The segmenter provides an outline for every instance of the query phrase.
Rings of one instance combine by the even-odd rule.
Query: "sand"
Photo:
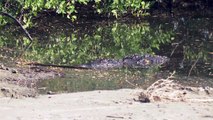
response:
[[[47,95],[41,95],[35,98],[30,98],[14,99],[6,97],[0,98],[0,116],[1,120],[213,120],[213,101],[205,102],[165,102],[145,103],[141,103],[132,99],[136,98],[141,91],[141,89],[121,89],[119,90],[100,90],[85,92],[69,93],[65,94]]]
[[[53,71],[44,71],[39,69],[39,76],[36,68],[24,72],[20,70],[15,73],[5,69],[0,69],[0,120],[213,120],[213,88],[205,89],[195,88],[196,90],[179,85],[169,81],[153,83],[146,91],[141,89],[131,89],[109,90],[99,90],[93,91],[61,94],[49,95],[38,95],[31,85],[40,79],[49,78],[61,75]],[[142,103],[140,98],[142,91],[150,98],[151,103]],[[32,77],[36,72],[37,78]],[[30,86],[30,89],[25,86]],[[153,98],[158,98],[157,101]]]

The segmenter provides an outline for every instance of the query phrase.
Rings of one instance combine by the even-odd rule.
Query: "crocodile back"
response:
[[[84,64],[80,65],[80,67],[83,67],[93,69],[107,69],[116,68],[120,68],[124,65],[123,64],[121,61],[113,59],[97,59],[97,60]]]
[[[90,69],[105,69],[120,68],[124,67],[129,68],[149,68],[154,66],[158,66],[163,64],[167,62],[169,60],[168,58],[164,56],[152,55],[147,54],[145,55],[139,55],[135,54],[133,55],[127,56],[122,59],[118,60],[114,59],[98,59],[88,63],[79,65],[78,67]]]

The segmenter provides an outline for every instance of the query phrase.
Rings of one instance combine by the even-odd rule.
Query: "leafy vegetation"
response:
[[[81,14],[81,7],[85,8],[90,7],[91,7],[90,11],[94,13],[102,14],[109,16],[113,15],[113,16],[117,17],[121,16],[125,14],[130,14],[138,16],[145,15],[146,11],[149,7],[150,6],[149,2],[145,2],[144,0],[106,0],[108,1],[102,0],[96,0],[92,1],[88,0],[14,0],[2,0],[4,1],[0,1],[0,11],[2,11],[10,14],[19,20],[23,23],[25,28],[33,25],[32,23],[32,19],[36,17],[39,13],[46,12],[55,12],[55,13],[63,15],[72,20],[76,20],[77,19],[77,15]],[[9,21],[6,17],[0,16],[0,24],[3,25]]]
[[[106,2],[102,2],[104,1],[98,0],[101,1],[97,3],[99,3],[97,6],[97,10],[99,13],[110,14],[108,15],[112,14],[116,17],[118,17],[125,14],[131,14],[135,16],[146,15],[147,15],[146,9],[147,10],[148,10],[150,6],[150,2],[146,2],[143,0],[109,0]]]
[[[156,8],[160,11],[164,9],[170,13],[174,12],[174,9],[177,8],[180,10],[185,10],[185,7],[192,8],[190,9],[198,8],[203,10],[205,8],[211,8],[213,4],[212,0],[204,0],[206,1],[198,0],[195,1],[171,0],[119,0],[0,0],[0,12],[6,12],[7,13],[13,16],[23,24],[25,28],[30,27],[35,25],[32,21],[36,18],[40,17],[42,13],[47,13],[49,14],[54,13],[59,14],[63,16],[68,18],[73,21],[77,19],[78,17],[83,16],[90,16],[95,15],[99,17],[109,17],[113,16],[117,18],[128,15],[134,16],[138,17],[148,15],[151,9]],[[4,25],[12,20],[4,16],[0,13],[0,25]]]
[[[68,35],[63,34],[60,30],[58,32],[50,34],[48,41],[44,39],[38,42],[34,40],[32,47],[27,51],[25,53],[23,57],[26,59],[31,60],[38,61],[42,63],[67,64],[78,64],[83,63],[99,58],[121,58],[129,54],[142,53],[140,54],[147,53],[154,54],[154,50],[159,49],[161,44],[165,44],[171,42],[171,40],[173,33],[169,31],[164,31],[160,29],[157,31],[149,28],[151,27],[147,24],[141,23],[143,24],[135,24],[131,25],[118,23],[115,23],[105,27],[97,26],[92,34],[90,33],[86,33],[79,35],[78,29]],[[8,39],[4,39],[4,43],[9,43]],[[28,41],[21,45],[27,46]],[[16,40],[17,45],[20,41]]]
[[[139,16],[147,15],[147,11],[150,7],[162,5],[165,8],[172,9],[179,4],[184,5],[189,5],[199,2],[198,7],[202,8],[208,3],[207,8],[213,4],[210,0],[203,2],[199,0],[193,3],[173,0],[168,1],[164,0],[160,1],[152,0],[96,0],[92,1],[86,0],[10,0],[4,0],[0,2],[0,12],[5,12],[13,16],[24,25],[24,29],[33,26],[29,31],[32,35],[34,39],[32,45],[28,47],[30,40],[21,33],[23,33],[19,28],[10,24],[4,25],[13,20],[0,14],[0,53],[0,59],[6,56],[11,56],[11,58],[19,57],[24,59],[36,61],[44,63],[61,64],[75,64],[84,63],[91,60],[99,58],[120,58],[128,54],[141,53],[148,53],[153,54],[161,48],[161,45],[166,45],[170,43],[174,40],[177,47],[182,53],[184,57],[184,60],[195,61],[200,60],[207,61],[209,58],[209,53],[212,47],[209,41],[212,37],[211,29],[208,28],[211,24],[202,19],[188,22],[184,17],[180,19],[171,19],[165,23],[164,21],[156,20],[154,22],[159,22],[157,26],[152,26],[153,23],[149,22],[134,21],[127,21],[127,23],[119,22],[107,23],[86,26],[91,21],[83,21],[86,23],[82,25],[79,21],[66,23],[66,25],[56,25],[57,21],[51,24],[51,20],[59,14],[72,20],[76,20],[81,14],[98,15],[98,17],[109,17],[113,16],[117,18],[128,15]],[[46,13],[50,14],[51,19],[40,24],[38,18],[44,18],[48,15],[42,13]],[[59,22],[68,19],[61,18],[57,20]],[[164,29],[167,23],[172,25]],[[170,51],[165,51],[168,56]],[[24,52],[26,54],[19,54]],[[70,28],[74,28],[71,31]]]

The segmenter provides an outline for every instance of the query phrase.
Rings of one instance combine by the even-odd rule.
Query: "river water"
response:
[[[8,25],[0,28],[1,29],[0,34],[0,60],[6,64],[9,65],[15,61],[34,61],[45,64],[70,65],[75,65],[85,63],[100,58],[114,58],[119,59],[127,55],[136,54],[155,54],[169,57],[170,59],[169,63],[161,67],[154,67],[147,69],[130,69],[108,70],[83,70],[65,69],[66,73],[65,78],[57,78],[53,80],[45,80],[37,84],[41,93],[46,93],[47,91],[62,92],[71,92],[91,90],[104,89],[135,88],[137,87],[146,88],[155,81],[162,78],[167,78],[171,73],[175,72],[174,79],[181,83],[194,86],[209,86],[213,87],[213,18],[209,17],[179,17],[175,18],[165,17],[150,17],[138,20],[131,18],[119,20],[88,20],[86,19],[73,23],[63,18],[56,16],[45,16],[40,19],[35,20],[36,26],[29,30],[30,33],[33,37],[34,41],[31,43],[23,33],[19,27],[14,27],[14,25]]]

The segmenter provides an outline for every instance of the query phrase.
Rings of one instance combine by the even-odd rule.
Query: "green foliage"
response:
[[[38,61],[42,63],[63,64],[78,64],[85,63],[92,60],[99,58],[121,58],[126,55],[138,53],[147,53],[154,54],[154,49],[158,49],[161,44],[171,42],[172,33],[168,31],[164,31],[159,29],[158,31],[151,29],[149,25],[144,23],[138,24],[133,24],[129,25],[129,24],[114,23],[111,25],[103,27],[102,25],[98,26],[92,33],[84,33],[79,35],[78,29],[68,35],[62,34],[60,29],[58,32],[52,32],[49,36],[48,41],[43,38],[39,42],[35,39],[33,44],[31,48],[27,51],[25,53],[23,57],[28,60]],[[16,45],[11,43],[14,47],[20,45],[18,40]],[[28,42],[23,42],[22,46],[27,46]],[[10,41],[4,41],[6,43]]]
[[[194,61],[198,59],[200,59],[204,61],[207,61],[208,59],[208,54],[207,47],[209,46],[204,47],[206,46],[199,47],[201,48],[196,48],[196,49],[192,47],[188,46],[187,46],[185,47],[184,48],[184,55],[185,59],[189,60],[193,60]]]
[[[94,3],[89,0],[17,0],[15,1],[11,0],[8,0],[4,1],[0,1],[0,11],[3,11],[8,13],[12,15],[22,22],[23,23],[25,28],[28,27],[33,26],[32,21],[33,17],[35,17],[40,13],[44,11],[53,11],[57,13],[57,14],[61,14],[65,16],[73,21],[77,19],[77,15],[78,11],[76,9],[76,4],[80,4],[80,7],[85,7],[89,4],[95,4],[93,5],[96,9],[94,10],[102,14],[114,15],[116,17],[121,16],[127,13],[130,13],[137,16],[144,15],[146,14],[145,9],[146,11],[149,7],[149,3],[144,2],[144,0],[111,0],[107,1],[103,0],[94,0]],[[0,25],[4,25],[8,20],[0,16]]]
[[[147,15],[148,13],[145,11],[149,9],[150,5],[150,3],[148,2],[143,1],[145,0],[109,0],[106,2],[101,2],[98,0],[97,1],[97,11],[100,13],[108,14],[109,15],[114,14],[112,15],[116,17],[116,18],[125,14],[131,14],[135,16],[139,16],[138,17],[143,15]]]

